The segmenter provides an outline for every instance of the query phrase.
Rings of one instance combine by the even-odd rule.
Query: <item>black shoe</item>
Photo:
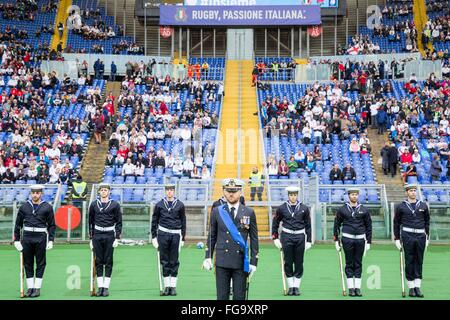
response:
[[[33,298],[41,296],[40,295],[40,289],[34,289],[32,294],[29,296]]]
[[[294,294],[294,288],[289,288],[287,295],[289,296],[293,296]]]
[[[355,295],[355,289],[351,288],[349,290],[349,296],[354,297]]]
[[[102,296],[105,297],[109,296],[109,289],[107,288],[103,288]]]
[[[416,297],[423,298],[424,296],[421,291],[420,288],[416,287],[415,289],[414,287],[414,292],[415,290]]]
[[[355,288],[355,296],[360,297],[362,296],[362,294],[359,288]]]
[[[165,287],[163,294],[163,296],[169,296],[170,294],[170,290],[171,292],[170,287]]]
[[[104,288],[98,288],[96,295],[98,297],[104,296],[103,295]]]
[[[296,296],[300,296],[300,293],[299,288],[294,288],[293,292],[294,290],[293,295]]]
[[[410,288],[412,289],[409,289],[409,297],[416,297],[416,293],[414,288]]]
[[[176,288],[175,287],[171,287],[170,290],[170,296],[176,296],[177,295],[176,290]]]
[[[25,297],[32,297],[34,290],[35,289],[31,288],[29,289],[28,289],[24,296]]]

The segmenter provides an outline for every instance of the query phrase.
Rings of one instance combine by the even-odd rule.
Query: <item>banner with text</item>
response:
[[[265,26],[272,25],[276,26],[283,25],[287,26],[308,25],[321,25],[321,17],[320,6],[301,5],[295,6],[258,6],[254,7],[232,6],[189,6],[167,5],[160,5],[160,25],[199,26],[256,26],[260,25]]]

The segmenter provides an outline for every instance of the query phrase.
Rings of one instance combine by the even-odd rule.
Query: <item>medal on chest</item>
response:
[[[244,228],[248,230],[250,227],[250,216],[247,216],[245,215],[241,218],[240,222],[243,226]]]

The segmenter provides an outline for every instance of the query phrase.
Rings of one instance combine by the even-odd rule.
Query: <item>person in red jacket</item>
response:
[[[412,154],[408,151],[410,150],[405,150],[405,152],[400,156],[400,160],[402,164],[408,164],[408,166],[411,162],[412,164]]]

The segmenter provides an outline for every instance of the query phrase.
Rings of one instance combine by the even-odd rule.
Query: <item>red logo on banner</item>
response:
[[[160,29],[160,33],[161,37],[166,38],[167,38],[171,37],[173,32],[173,28],[171,27],[167,27],[161,26]]]
[[[309,26],[307,29],[308,34],[312,37],[319,37],[321,35],[322,31],[322,26],[318,25],[320,26]]]

